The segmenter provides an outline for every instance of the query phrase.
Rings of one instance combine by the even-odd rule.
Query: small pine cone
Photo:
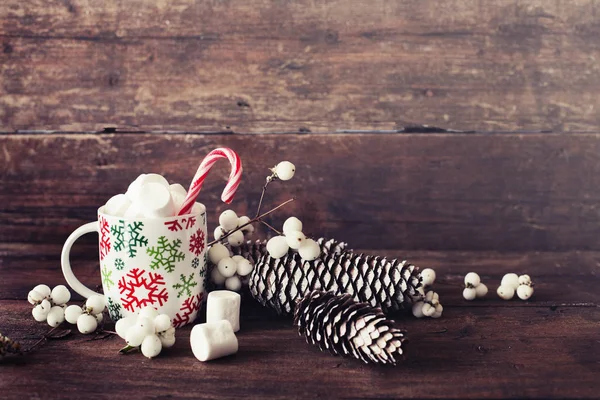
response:
[[[12,354],[21,354],[21,349],[20,344],[14,341],[8,337],[3,335],[0,332],[0,359],[7,355]]]
[[[386,319],[381,309],[372,307],[368,304],[355,302],[349,294],[340,295],[316,290],[308,294],[299,301],[295,310],[294,324],[298,326],[299,334],[304,335],[308,343],[318,345],[321,351],[329,351],[332,355],[352,356],[365,362],[396,365],[398,358],[403,358],[403,345],[406,341],[405,331],[393,327],[394,321]]]
[[[313,261],[305,261],[295,252],[291,251],[281,259],[273,259],[267,253],[255,265],[249,281],[249,289],[254,298],[263,305],[275,309],[278,314],[291,314],[297,301],[311,291],[317,289],[340,294],[349,293],[356,302],[365,302],[374,307],[380,307],[385,313],[394,312],[410,306],[415,299],[419,299],[421,295],[419,289],[421,281],[417,267],[404,261],[393,260],[389,261],[384,258],[346,252],[326,254]]]

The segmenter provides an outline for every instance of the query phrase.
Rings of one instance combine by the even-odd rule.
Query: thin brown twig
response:
[[[61,326],[59,325],[42,335],[40,339],[27,349],[23,351],[24,353],[32,351],[42,343],[47,340],[48,340],[49,336]]]
[[[269,184],[273,179],[273,175],[266,177],[266,182],[264,186],[263,187],[259,202],[256,213],[254,218],[258,218],[261,208],[265,193]]]
[[[277,210],[282,207],[295,200],[296,199],[292,198],[282,203],[276,207],[268,211],[244,224],[229,232],[217,240],[213,240],[213,241],[207,244],[207,246],[211,246],[217,243],[222,241],[235,232],[242,229],[247,226],[261,220],[261,219]]]
[[[279,235],[282,235],[282,232],[281,232],[269,224],[265,221],[261,219],[260,222],[265,225],[269,228],[275,232]]]

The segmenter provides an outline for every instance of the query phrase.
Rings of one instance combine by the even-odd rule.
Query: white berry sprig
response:
[[[80,333],[85,334],[89,334],[95,332],[98,327],[98,324],[103,321],[103,315],[106,305],[104,296],[98,295],[93,295],[87,299],[84,306],[72,305],[68,306],[65,311],[65,319],[72,324],[76,324]]]
[[[417,318],[429,317],[434,318],[441,318],[443,311],[443,307],[439,300],[439,294],[433,291],[430,291],[425,294],[424,299],[416,301],[413,305],[412,310],[413,315]]]
[[[470,272],[465,276],[464,281],[465,287],[463,291],[463,298],[466,300],[471,301],[477,298],[482,298],[486,296],[488,292],[487,286],[481,282],[481,278],[478,274],[474,272]]]
[[[117,321],[115,328],[118,335],[125,340],[127,344],[120,352],[126,353],[139,348],[144,356],[148,358],[153,358],[159,355],[163,348],[171,348],[175,343],[175,329],[172,325],[172,321],[167,314],[159,314],[152,306],[148,306],[140,310],[139,315],[122,318]]]
[[[65,311],[66,303],[70,300],[71,296],[70,292],[67,287],[63,285],[59,285],[51,290],[46,284],[41,284],[33,288],[28,294],[28,301],[34,306],[32,310],[32,315],[36,321],[41,322],[46,321],[52,327],[57,327],[65,320]]]
[[[501,283],[497,290],[497,293],[499,297],[505,300],[509,300],[513,298],[516,293],[521,300],[528,300],[532,296],[534,291],[533,287],[534,285],[529,275],[523,275],[519,276],[514,273],[508,273],[502,278]]]
[[[301,221],[295,217],[290,217],[283,223],[283,233],[270,239],[267,243],[266,248],[270,256],[275,259],[279,259],[289,252],[290,249],[297,251],[303,260],[310,261],[315,260],[320,254],[320,247],[315,240],[307,238],[302,231],[303,226]]]

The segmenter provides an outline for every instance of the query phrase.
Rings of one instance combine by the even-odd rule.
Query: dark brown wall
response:
[[[598,2],[586,0],[555,1],[459,0],[431,1],[352,0],[306,1],[259,0],[231,1],[160,0],[156,1],[4,0],[0,4],[0,124],[3,130],[51,129],[77,131],[98,130],[108,125],[148,130],[169,129],[250,132],[299,131],[328,132],[340,129],[391,129],[409,124],[427,124],[457,129],[487,131],[541,130],[568,131],[596,131],[600,121],[599,72],[600,30]]]
[[[282,159],[290,159],[299,166],[296,180],[272,190],[271,205],[295,195],[299,202],[272,218],[278,224],[291,212],[306,220],[314,233],[345,239],[358,248],[501,250],[598,250],[599,151],[600,79],[597,63],[600,58],[598,3],[587,1],[372,1],[168,1],[3,1],[0,6],[0,129],[6,133],[0,137],[0,242],[60,244],[75,226],[94,217],[95,208],[142,172],[153,170],[186,185],[202,157],[215,146],[228,145],[240,152],[247,169],[235,208],[254,210],[266,169]],[[225,207],[217,199],[228,171],[220,165],[208,182],[203,197],[214,215]],[[424,124],[475,132],[397,130],[408,124]],[[118,127],[117,133],[92,134],[107,127]],[[68,135],[61,131],[89,132]]]

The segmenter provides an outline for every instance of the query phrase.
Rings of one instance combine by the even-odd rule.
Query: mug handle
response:
[[[84,285],[77,279],[73,273],[69,259],[70,253],[72,246],[76,240],[85,234],[95,232],[99,232],[99,226],[97,220],[83,225],[76,229],[67,239],[63,247],[61,255],[61,265],[63,274],[69,286],[76,292],[85,298],[88,298],[93,295],[102,295],[90,289]]]

